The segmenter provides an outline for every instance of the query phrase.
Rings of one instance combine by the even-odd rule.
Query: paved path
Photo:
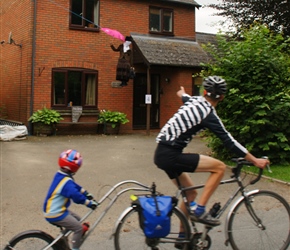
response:
[[[58,233],[58,229],[48,224],[42,216],[42,203],[52,178],[58,168],[57,162],[60,152],[69,148],[77,149],[82,153],[84,160],[83,166],[75,177],[76,181],[95,195],[98,200],[108,191],[110,187],[121,181],[128,179],[134,179],[149,185],[155,180],[159,191],[171,195],[175,195],[175,189],[165,174],[153,165],[153,153],[155,149],[155,136],[135,135],[106,136],[102,135],[83,136],[30,137],[22,141],[0,142],[0,186],[1,190],[0,209],[0,248],[2,249],[6,242],[19,232],[30,229],[40,229],[49,233],[54,236]],[[125,194],[120,198],[88,240],[84,245],[83,249],[94,250],[96,245],[99,250],[113,249],[113,241],[109,239],[110,234],[119,215],[130,203],[129,194]],[[259,182],[256,186],[260,188],[273,190],[283,195],[290,203],[290,187],[282,184],[272,182],[267,179]],[[210,232],[214,243],[211,249],[226,249],[224,245],[224,227],[223,225]],[[208,204],[218,201],[223,202],[229,195],[233,187],[232,185],[224,185],[218,189]],[[205,144],[200,138],[196,138],[190,144],[187,151],[207,154],[209,151]],[[206,179],[208,174],[191,174],[196,184],[202,184]],[[73,210],[80,214],[84,214],[88,210],[83,206],[73,204]],[[105,206],[101,206],[96,215],[100,213]],[[227,171],[225,178],[231,174]]]

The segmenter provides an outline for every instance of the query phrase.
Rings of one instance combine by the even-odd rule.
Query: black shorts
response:
[[[173,147],[168,145],[161,144],[159,143],[155,151],[154,159],[154,163],[158,166],[157,167],[165,171],[171,180],[178,176],[183,172],[194,172],[196,169],[198,165],[200,156],[198,155],[200,154],[190,153],[182,153],[182,149]]]

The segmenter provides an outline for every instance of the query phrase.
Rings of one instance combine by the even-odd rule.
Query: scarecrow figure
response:
[[[132,39],[130,39],[132,38],[127,36],[124,43],[119,45],[118,48],[115,48],[113,44],[110,45],[113,51],[121,53],[120,54],[116,70],[116,80],[122,81],[121,82],[120,86],[123,87],[123,86],[127,86],[127,83],[130,78],[131,58],[131,51],[130,47]]]

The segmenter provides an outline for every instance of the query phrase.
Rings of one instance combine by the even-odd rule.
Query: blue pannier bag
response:
[[[140,196],[137,201],[132,203],[137,206],[139,214],[140,223],[140,227],[142,228],[144,233],[146,237],[151,238],[160,238],[164,237],[168,235],[170,231],[170,220],[172,213],[172,209],[177,203],[176,199],[170,196],[152,196],[148,197],[144,196]]]

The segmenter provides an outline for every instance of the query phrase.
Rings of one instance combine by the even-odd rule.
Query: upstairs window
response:
[[[168,34],[172,35],[173,33],[173,10],[171,9],[162,8],[154,7],[150,7],[149,10],[149,29],[150,33],[157,33]]]
[[[99,22],[99,0],[71,0],[70,24],[70,28],[83,29],[94,29],[98,28]]]
[[[85,108],[96,108],[97,104],[97,81],[98,75],[97,71],[91,70],[82,69],[60,68],[54,68],[52,71],[52,106],[57,107],[67,107],[70,103],[74,106],[82,106]]]

